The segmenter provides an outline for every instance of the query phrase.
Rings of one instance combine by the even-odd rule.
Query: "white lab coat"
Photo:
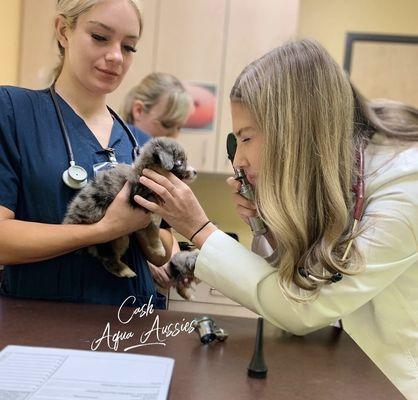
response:
[[[342,319],[344,329],[402,393],[408,399],[418,399],[418,250],[417,246],[418,230],[418,146],[403,148],[390,143],[377,133],[365,151],[365,172],[366,206],[362,222],[370,227],[355,240],[364,255],[367,266],[365,272],[352,276],[344,276],[341,281],[323,287],[319,296],[315,301],[307,304],[296,303],[286,298],[277,284],[277,271],[262,257],[252,252],[219,230],[211,234],[203,245],[196,264],[195,275],[227,296],[259,314],[276,326],[301,336]]]

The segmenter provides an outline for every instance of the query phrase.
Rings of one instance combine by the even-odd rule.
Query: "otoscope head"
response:
[[[235,135],[233,133],[229,133],[227,137],[227,152],[229,160],[233,163],[234,157],[236,152],[237,144]]]

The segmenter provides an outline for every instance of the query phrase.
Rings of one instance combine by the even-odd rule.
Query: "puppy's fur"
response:
[[[164,175],[168,170],[182,180],[191,182],[195,177],[197,172],[188,165],[185,151],[177,141],[165,137],[152,139],[142,147],[140,155],[135,161],[133,166],[125,164],[118,164],[114,168],[101,172],[80,191],[68,205],[67,211],[63,224],[91,224],[99,221],[104,215],[108,207],[127,181],[130,183],[130,192],[129,201],[132,207],[140,207],[134,200],[135,195],[139,195],[151,201],[161,201],[153,192],[138,182],[144,168],[152,169]],[[135,277],[135,272],[120,260],[129,246],[129,236],[124,236],[110,242],[88,247],[87,250],[90,254],[99,259],[108,271],[120,277]],[[154,254],[161,256],[165,256],[165,251],[159,237],[159,230],[160,218],[153,214],[152,221],[148,227],[136,233],[145,239],[147,248]]]
[[[195,263],[200,250],[196,249],[191,251],[181,251],[173,255],[170,261],[169,266],[169,272],[171,276],[176,282],[176,289],[180,296],[187,300],[191,300],[192,296],[189,290],[188,290],[191,286],[191,282],[195,279],[194,275]],[[189,283],[185,284],[183,278],[188,278],[188,282]]]

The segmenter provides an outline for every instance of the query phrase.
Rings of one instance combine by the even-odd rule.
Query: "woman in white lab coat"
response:
[[[237,194],[233,194],[239,215],[245,220],[258,214],[267,225],[267,234],[256,238],[252,252],[230,238],[211,223],[188,187],[173,176],[168,179],[148,170],[141,181],[164,198],[164,205],[154,205],[138,197],[138,203],[159,214],[176,230],[193,241],[201,250],[196,263],[195,276],[287,331],[302,335],[341,319],[345,330],[409,400],[418,398],[418,110],[395,102],[369,103],[361,98],[339,67],[319,44],[307,39],[283,45],[250,64],[241,73],[231,91],[233,131],[238,143],[234,161],[235,167],[243,169],[256,189],[256,200],[254,204]],[[229,182],[236,190],[240,186],[231,178]]]

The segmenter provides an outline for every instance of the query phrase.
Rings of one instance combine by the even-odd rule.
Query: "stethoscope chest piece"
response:
[[[65,184],[71,188],[76,189],[80,189],[87,185],[88,179],[88,175],[86,171],[83,167],[73,164],[67,169],[63,172],[62,177]]]

